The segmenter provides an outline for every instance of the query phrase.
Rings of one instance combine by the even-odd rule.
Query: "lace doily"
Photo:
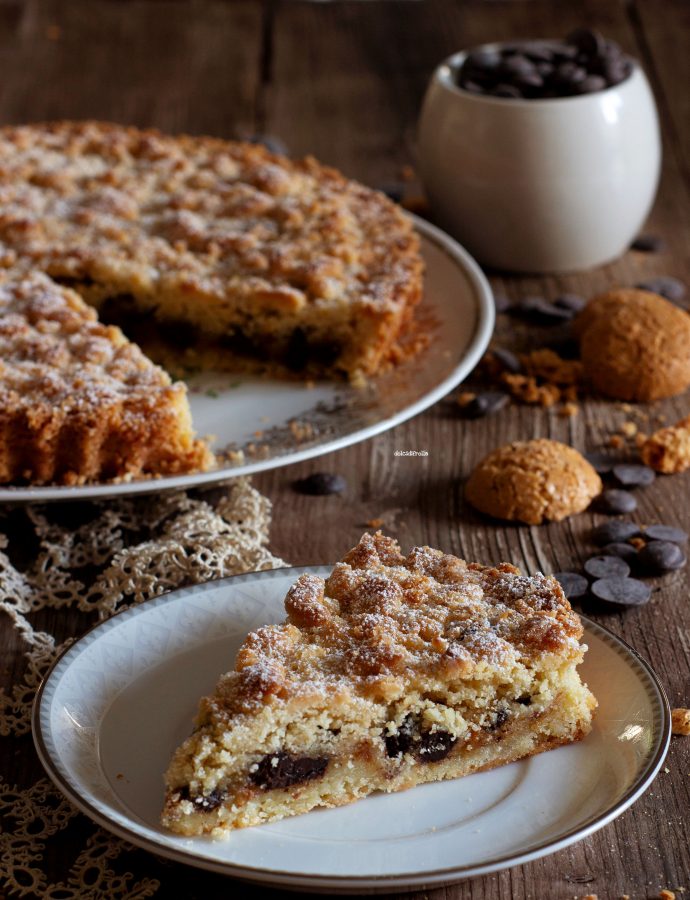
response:
[[[0,896],[51,898],[55,900],[107,900],[168,895],[164,883],[173,867],[176,888],[187,877],[180,869],[132,848],[129,844],[90,824],[43,778],[29,738],[31,706],[38,684],[58,653],[89,626],[121,609],[171,589],[228,575],[286,565],[267,550],[271,503],[242,478],[227,485],[204,492],[169,494],[104,503],[19,508],[0,514],[0,610],[8,615],[15,634],[3,636],[3,646],[11,645],[11,653],[2,662],[0,697],[0,755],[6,770],[0,774]],[[12,761],[19,758],[25,783],[18,784]],[[134,859],[135,873],[122,869]],[[2,615],[0,629],[8,629],[7,618]],[[195,880],[217,878],[195,873]],[[54,840],[62,846],[51,849]]]

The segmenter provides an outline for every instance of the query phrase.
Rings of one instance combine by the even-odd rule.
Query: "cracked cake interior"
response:
[[[541,575],[526,577],[511,565],[483,566],[422,546],[403,556],[396,541],[378,534],[365,534],[325,580],[310,574],[301,575],[286,596],[287,622],[250,633],[238,653],[234,670],[222,676],[213,695],[202,699],[194,733],[176,751],[167,772],[163,825],[180,834],[216,834],[321,808],[342,805],[377,791],[396,791],[501,765],[579,739],[589,732],[595,700],[576,672],[586,648],[580,643],[583,627],[555,579]]]
[[[327,374],[354,378],[374,374],[401,353],[400,338],[410,330],[413,308],[421,297],[422,267],[418,241],[409,218],[385,196],[348,179],[310,158],[296,162],[270,153],[261,146],[204,137],[174,136],[99,122],[62,122],[0,128],[0,266],[28,265],[71,287],[98,309],[102,320],[120,326],[157,361],[178,367],[255,368],[257,363],[310,376]]]
[[[175,474],[208,468],[214,458],[204,443],[194,439],[185,385],[171,382],[168,374],[148,360],[136,345],[129,342],[118,328],[99,323],[96,314],[76,293],[57,284],[42,273],[24,274],[0,269],[0,483],[25,480],[32,483],[54,482],[76,484],[99,479],[126,479],[151,474]]]

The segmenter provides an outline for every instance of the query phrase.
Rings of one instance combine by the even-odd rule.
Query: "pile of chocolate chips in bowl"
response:
[[[558,98],[588,94],[609,88],[624,81],[632,72],[633,62],[615,42],[607,40],[597,31],[581,28],[569,34],[563,41],[533,41],[482,46],[469,53],[457,73],[458,86],[471,93],[510,99],[537,99]]]

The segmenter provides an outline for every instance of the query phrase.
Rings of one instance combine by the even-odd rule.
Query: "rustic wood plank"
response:
[[[94,118],[178,131],[231,136],[255,131],[254,107],[260,73],[259,65],[263,19],[261,5],[243,0],[229,4],[218,0],[208,0],[200,4],[171,0],[118,2],[78,0],[67,5],[56,0],[27,0],[22,7],[11,6],[3,20],[10,20],[0,33],[0,64],[12,79],[4,78],[0,101],[0,122],[38,121],[65,118]]]

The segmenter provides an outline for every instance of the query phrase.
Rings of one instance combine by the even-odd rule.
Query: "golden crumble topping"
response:
[[[394,344],[421,292],[421,264],[416,236],[407,217],[385,196],[347,179],[310,158],[293,163],[258,146],[203,137],[176,136],[95,122],[54,123],[0,129],[0,259],[6,264],[30,265],[77,288],[92,304],[135,302],[138,310],[168,323],[190,325],[205,337],[228,340],[226,355],[241,344],[270,357],[305,354],[303,344],[317,344],[321,366],[373,373],[393,352]]]

